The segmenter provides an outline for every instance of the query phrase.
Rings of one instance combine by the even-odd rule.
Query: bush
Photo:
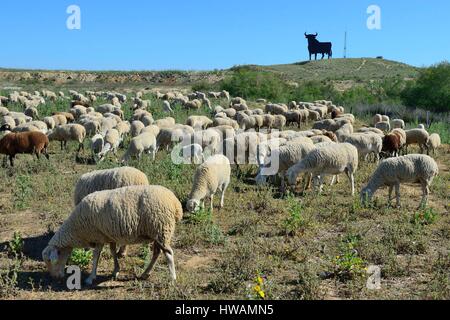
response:
[[[450,63],[444,62],[426,69],[422,70],[417,80],[406,87],[401,94],[403,101],[406,105],[411,106],[424,108],[431,111],[442,112],[446,112],[450,111]]]
[[[274,101],[282,101],[287,99],[288,95],[288,88],[284,81],[274,74],[270,72],[257,71],[246,68],[237,68],[233,73],[233,75],[225,79],[221,83],[221,90],[227,90],[233,96],[238,96],[247,99],[255,99],[263,98]]]

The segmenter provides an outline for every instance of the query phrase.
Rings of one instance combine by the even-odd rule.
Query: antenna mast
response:
[[[344,47],[344,59],[347,58],[347,31],[345,31]]]

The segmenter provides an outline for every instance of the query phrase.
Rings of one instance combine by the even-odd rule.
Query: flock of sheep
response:
[[[364,203],[368,202],[379,188],[389,186],[389,204],[395,187],[397,203],[400,207],[400,183],[421,183],[423,197],[421,205],[426,205],[431,183],[439,170],[434,158],[422,153],[436,150],[440,145],[439,135],[428,133],[423,126],[416,129],[406,130],[404,121],[376,114],[371,125],[355,130],[355,116],[329,101],[301,102],[292,101],[288,105],[268,103],[262,99],[256,101],[265,108],[250,108],[245,100],[238,97],[232,98],[227,91],[204,93],[156,92],[138,91],[132,99],[132,117],[126,120],[122,104],[127,101],[127,96],[116,92],[69,92],[71,102],[66,112],[56,112],[51,116],[39,119],[38,107],[47,100],[67,99],[63,91],[57,94],[47,90],[32,93],[14,92],[7,97],[0,97],[0,113],[2,137],[0,141],[0,153],[8,157],[12,167],[16,155],[24,153],[48,156],[49,142],[60,141],[62,150],[70,140],[79,143],[77,154],[83,150],[86,138],[90,140],[90,149],[96,162],[102,161],[110,154],[117,155],[118,149],[125,148],[125,154],[119,161],[127,166],[132,158],[140,159],[146,153],[154,161],[159,150],[165,150],[186,162],[198,164],[185,208],[192,213],[204,207],[205,200],[209,199],[211,212],[215,195],[221,191],[220,207],[224,207],[226,190],[229,185],[233,165],[255,165],[259,169],[255,180],[258,186],[276,182],[275,176],[281,177],[281,191],[298,188],[301,179],[303,191],[312,186],[318,192],[322,191],[326,176],[332,176],[331,185],[339,181],[339,175],[345,173],[350,182],[352,197],[355,193],[355,176],[360,161],[376,161],[379,165],[359,195]],[[94,283],[99,257],[104,245],[109,243],[114,263],[113,277],[120,272],[119,257],[126,255],[126,245],[153,242],[153,258],[141,278],[148,277],[160,253],[166,256],[172,278],[176,279],[173,250],[170,245],[176,223],[183,218],[183,206],[171,191],[161,186],[151,186],[145,174],[131,167],[126,166],[119,168],[92,172],[82,176],[75,187],[74,198],[75,209],[50,241],[42,255],[51,275],[57,278],[64,277],[64,268],[73,248],[94,247],[93,271],[85,283]],[[184,124],[177,123],[171,115],[176,104],[188,109],[206,108],[211,116],[190,116]],[[152,101],[143,100],[144,95],[151,93],[162,102],[162,112],[167,113],[167,117],[155,120],[150,110]],[[10,112],[7,107],[15,102],[23,106],[23,112]],[[421,154],[407,154],[409,145],[419,145]],[[99,97],[106,99],[110,103],[94,106]],[[307,123],[312,123],[312,130],[300,130]],[[211,101],[223,104],[214,108]]]

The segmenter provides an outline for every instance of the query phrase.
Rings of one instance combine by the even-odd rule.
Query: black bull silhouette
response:
[[[325,54],[327,54],[329,60],[332,56],[332,43],[330,42],[319,42],[316,38],[318,35],[318,33],[314,34],[306,34],[305,32],[305,36],[307,40],[308,38],[308,48],[310,56],[310,60],[311,60],[313,53],[315,56],[315,60],[317,60],[317,54],[322,54],[322,58],[323,60]]]

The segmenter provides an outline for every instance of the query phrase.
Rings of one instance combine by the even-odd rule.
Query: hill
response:
[[[380,59],[366,58],[358,59],[335,59],[329,60],[307,61],[290,64],[263,66],[252,65],[235,67],[226,70],[210,71],[79,71],[57,71],[35,70],[0,69],[0,82],[1,86],[10,85],[34,85],[39,84],[54,86],[75,86],[83,84],[95,85],[101,83],[103,87],[110,85],[119,87],[142,84],[164,86],[188,86],[203,81],[210,83],[218,82],[235,70],[243,67],[263,71],[273,72],[280,75],[288,81],[321,80],[364,82],[389,78],[395,78],[410,79],[416,77],[419,69],[402,63]]]

